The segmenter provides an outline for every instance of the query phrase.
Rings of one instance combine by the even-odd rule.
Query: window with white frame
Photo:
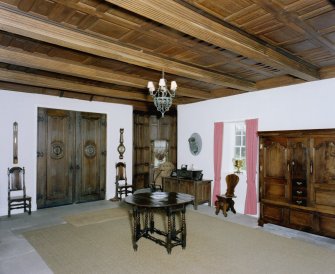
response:
[[[243,160],[243,165],[242,169],[245,170],[246,148],[246,128],[245,123],[236,123],[235,126],[235,138],[234,155],[234,159],[237,160]]]

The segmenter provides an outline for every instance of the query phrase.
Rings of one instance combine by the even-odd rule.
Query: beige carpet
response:
[[[129,216],[128,209],[126,208],[111,208],[107,209],[78,214],[74,215],[65,216],[64,219],[66,222],[71,224],[75,226],[81,226],[100,223],[109,221],[116,220],[123,218],[127,218]]]
[[[77,227],[70,224],[57,225],[49,228],[31,231],[24,233],[25,238],[32,244],[54,273],[153,273],[157,274],[174,273],[186,274],[191,273],[249,273],[291,273],[335,273],[335,252],[331,250],[301,241],[278,236],[256,229],[249,228],[195,212],[189,210],[186,214],[187,222],[187,246],[184,251],[180,246],[172,248],[172,254],[168,255],[165,248],[143,238],[139,240],[137,253],[132,249],[130,218],[125,218]],[[163,219],[158,218],[157,222]]]

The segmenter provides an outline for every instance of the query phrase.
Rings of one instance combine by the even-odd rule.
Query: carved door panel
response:
[[[84,113],[80,113],[72,111],[56,110],[39,108],[38,113],[38,141],[37,164],[37,207],[41,208],[102,199],[105,198],[106,150],[106,115],[100,114]]]
[[[76,198],[78,202],[83,202],[102,199],[105,199],[105,173],[106,151],[105,149],[106,145],[106,115],[91,113],[85,113],[77,113],[77,124],[76,141],[77,145],[76,162]]]
[[[289,138],[288,146],[289,148],[289,160],[291,175],[292,179],[297,179],[306,180],[308,171],[307,172],[308,150],[308,140],[305,138]]]
[[[69,204],[73,202],[73,191],[74,173],[73,169],[75,153],[73,123],[75,117],[73,112],[60,110],[42,109],[38,109],[38,136],[37,169],[37,207],[40,208]]]
[[[260,153],[260,181],[261,183],[260,194],[263,199],[271,199],[284,201],[289,199],[289,191],[287,181],[289,175],[287,166],[288,160],[287,138],[273,137],[262,137],[260,144],[261,148]]]
[[[309,138],[289,138],[288,144],[289,152],[289,163],[288,165],[290,173],[290,182],[289,187],[291,187],[292,199],[292,203],[298,205],[302,205],[306,206],[308,202],[308,198],[310,191],[310,187],[308,170],[309,156]]]
[[[330,206],[334,207],[335,203],[331,204],[332,199],[335,195],[335,136],[329,136],[327,137],[316,137],[311,139],[311,160],[309,170],[313,188],[311,190],[311,194],[312,202],[320,206]]]
[[[311,142],[312,160],[310,167],[310,171],[312,175],[313,182],[317,183],[330,184],[335,184],[335,138],[331,136],[327,137],[329,138],[323,137],[319,137],[313,138]]]

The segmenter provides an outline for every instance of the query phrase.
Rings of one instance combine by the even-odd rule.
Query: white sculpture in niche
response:
[[[197,133],[193,133],[189,139],[188,138],[189,146],[191,154],[196,156],[197,155],[201,152],[202,147],[202,143],[201,136]]]

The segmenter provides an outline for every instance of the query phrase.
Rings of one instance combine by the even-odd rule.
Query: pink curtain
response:
[[[224,126],[223,122],[216,122],[218,123],[214,123],[214,179],[213,196],[212,201],[214,202],[216,199],[216,195],[222,194],[221,193],[221,173],[222,157],[223,137],[223,132]]]
[[[246,157],[247,179],[247,189],[245,205],[244,213],[253,215],[257,214],[257,205],[256,182],[256,171],[258,147],[258,138],[257,134],[258,128],[258,119],[251,119],[246,121]]]

